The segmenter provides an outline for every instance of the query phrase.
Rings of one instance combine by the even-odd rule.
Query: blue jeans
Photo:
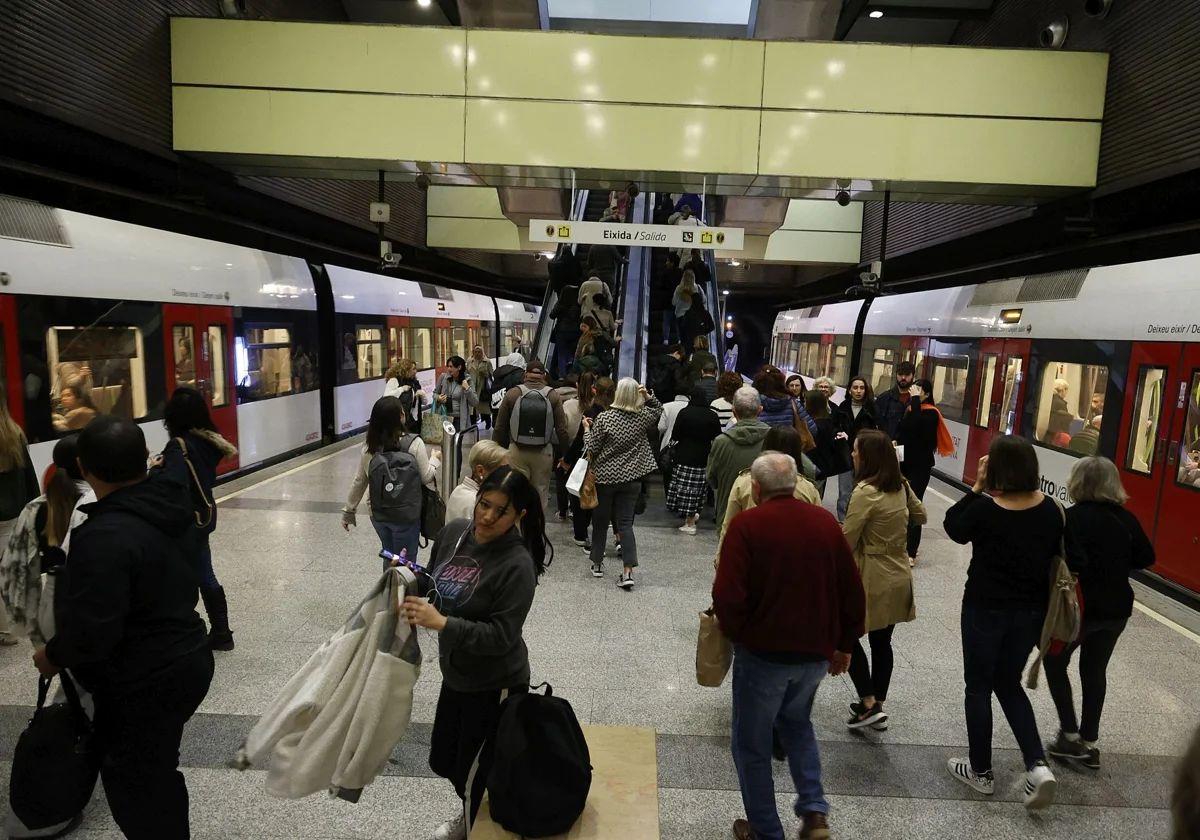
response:
[[[964,706],[972,768],[979,774],[992,769],[992,741],[993,727],[991,695],[995,694],[1023,755],[1026,770],[1045,757],[1033,709],[1021,682],[1022,673],[1030,653],[1039,641],[1044,615],[1043,611],[1028,609],[991,609],[964,603],[961,616],[961,631],[964,666],[965,691]]]
[[[788,757],[788,763],[797,795],[795,810],[798,817],[810,812],[828,813],[829,807],[823,793],[819,752],[810,716],[817,688],[828,671],[829,663],[825,661],[790,664],[776,664],[757,656],[740,646],[736,646],[732,681],[732,752],[747,818],[759,840],[784,840],[783,828],[776,807],[772,767],[772,731],[777,732]]]
[[[372,519],[371,522],[381,541],[382,548],[398,555],[402,549],[407,549],[407,559],[416,563],[418,554],[420,534],[420,521],[409,524],[382,522]],[[388,561],[382,561],[385,570],[388,566]]]

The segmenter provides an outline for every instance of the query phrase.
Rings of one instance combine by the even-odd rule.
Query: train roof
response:
[[[335,310],[344,313],[462,319],[494,320],[496,315],[491,296],[451,289],[433,284],[415,281],[396,276],[327,265],[334,296]],[[500,307],[500,320],[536,323],[538,308],[498,298],[496,302]]]

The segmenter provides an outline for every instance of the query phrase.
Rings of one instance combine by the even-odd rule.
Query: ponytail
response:
[[[532,560],[536,577],[540,577],[552,563],[554,554],[553,546],[546,535],[544,512],[540,493],[523,473],[508,466],[502,466],[491,473],[481,484],[478,495],[493,491],[504,493],[517,511],[524,514],[520,522],[519,529],[523,543]]]

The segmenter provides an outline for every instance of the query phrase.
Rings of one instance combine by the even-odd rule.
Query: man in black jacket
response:
[[[187,529],[193,526],[189,498],[175,482],[146,478],[146,440],[137,424],[110,416],[100,416],[80,433],[78,449],[82,474],[96,492],[97,502],[81,507],[89,518],[73,532],[68,563],[58,580],[55,608],[57,632],[47,645],[34,651],[34,663],[46,677],[66,669],[95,696],[94,747],[112,817],[130,840],[176,840],[189,837],[188,797],[184,778],[177,768],[183,727],[205,697],[214,671],[204,624],[196,613],[199,580],[178,547]]]
[[[906,360],[899,363],[896,370],[896,382],[893,387],[876,397],[875,403],[878,428],[888,434],[891,439],[895,441],[900,421],[909,405],[910,392],[915,376],[915,365],[911,362]]]

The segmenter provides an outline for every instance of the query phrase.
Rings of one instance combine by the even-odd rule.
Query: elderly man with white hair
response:
[[[715,489],[716,514],[715,522],[723,522],[731,489],[739,474],[748,467],[762,451],[763,441],[771,427],[757,419],[762,410],[761,400],[757,389],[744,385],[736,391],[731,402],[735,423],[713,441],[706,468],[706,474],[709,485]]]
[[[725,535],[712,600],[722,632],[734,643],[732,747],[746,818],[734,821],[733,833],[736,840],[785,840],[776,805],[772,768],[772,730],[779,734],[797,793],[795,812],[802,821],[801,839],[829,838],[828,805],[822,788],[819,751],[810,717],[816,690],[826,673],[839,674],[847,669],[854,643],[864,633],[865,595],[857,566],[837,520],[826,510],[793,498],[798,473],[792,456],[770,451],[756,458],[751,465],[752,491],[757,505],[734,516]]]

